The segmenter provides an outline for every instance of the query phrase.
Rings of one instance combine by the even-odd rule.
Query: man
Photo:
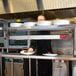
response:
[[[37,43],[37,48],[36,49],[38,50],[37,53],[38,54],[40,55],[44,53],[48,53],[48,52],[52,53],[51,42],[51,40],[38,40]],[[42,31],[38,32],[38,35],[49,35],[51,33],[48,31]],[[39,21],[46,21],[45,16],[41,15],[39,15],[37,19],[39,23]]]
[[[28,51],[34,51],[34,49],[36,49],[36,53],[37,55],[42,55],[43,53],[48,53],[49,52],[52,53],[51,42],[50,40],[37,40],[34,42],[34,40],[33,41],[31,41],[31,45],[30,48],[28,49]],[[38,60],[38,76],[52,76],[52,62],[50,60],[42,60],[40,59]],[[31,72],[32,74],[31,74],[32,76],[36,76],[36,61],[34,59],[31,60],[31,70],[32,72]],[[36,32],[38,35],[49,35],[50,34],[49,31],[38,31],[38,32]],[[26,76],[28,76],[28,73],[29,71],[28,71],[28,67],[27,67],[28,66],[28,60],[25,60],[25,64],[27,64],[26,66],[23,67],[27,67],[25,70],[26,70],[24,73],[25,73]],[[45,21],[45,16],[41,15],[38,16],[37,21]],[[31,48],[32,47],[32,48]],[[27,71],[27,72],[26,71]]]
[[[39,74],[38,72],[39,76],[52,76],[52,62],[49,60],[38,60],[38,64],[39,62],[38,67],[39,71],[38,69]],[[48,53],[48,52],[52,53],[51,42],[51,40],[37,40],[37,45],[36,50],[37,48],[37,53],[38,55],[42,55],[44,53]],[[51,33],[48,31],[42,31],[38,32],[38,35],[49,35]],[[41,15],[39,15],[37,19],[39,21],[45,21],[45,16]]]

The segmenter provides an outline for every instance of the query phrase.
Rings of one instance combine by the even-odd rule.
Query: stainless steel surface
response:
[[[76,28],[75,26],[74,35],[74,56],[76,56]]]
[[[16,40],[29,40],[27,39],[34,40],[40,40],[47,39],[45,40],[54,39],[60,39],[60,35],[30,35],[28,36],[10,36],[9,39]]]
[[[35,0],[37,1],[37,5],[39,10],[43,10],[44,9],[43,6],[42,0]]]
[[[0,30],[4,30],[1,28],[0,26]]]
[[[4,7],[6,13],[9,13],[10,12],[9,7],[8,0],[2,0]]]
[[[75,76],[76,74],[76,61],[73,61],[72,64],[72,76]]]
[[[43,6],[45,10],[51,9],[55,9],[66,8],[71,8],[69,7],[73,8],[71,7],[76,7],[76,3],[75,5],[76,1],[74,0],[69,0],[71,1],[66,0],[68,1],[64,0],[65,1],[61,0],[52,0],[54,1],[50,0],[42,0]],[[51,4],[50,5],[50,3],[51,3]]]
[[[38,59],[36,59],[36,76],[38,76]]]
[[[38,10],[36,0],[31,0],[33,1],[29,0],[21,0],[23,1],[19,0],[8,0],[9,7],[10,9],[10,13],[22,12],[33,11],[37,11]]]
[[[68,64],[69,66],[68,62],[64,63],[58,62],[53,62],[53,75],[51,76],[70,76],[68,75],[69,69]]]
[[[7,36],[5,40],[5,37],[0,38],[0,40],[1,38],[0,43],[4,43],[4,47],[0,47],[1,49],[4,48],[2,49],[7,49],[7,51],[10,49],[25,49],[29,48],[30,44],[30,41],[33,40],[41,40],[45,39],[46,40],[50,39],[52,43],[49,44],[52,44],[52,48],[54,48],[53,51],[55,53],[57,53],[57,50],[59,52],[60,50],[63,54],[67,54],[65,53],[70,54],[72,55],[73,53],[72,54],[73,50],[73,46],[72,48],[73,44],[73,41],[72,43],[73,39],[72,37],[72,39],[62,40],[64,39],[60,40],[59,39],[59,34],[55,35],[57,34],[53,35],[54,34],[50,35],[31,35],[30,33],[31,31],[35,32],[35,31],[39,32],[37,31],[57,31],[62,30],[60,31],[64,30],[68,31],[74,29],[75,25],[67,25],[61,26],[63,25],[59,26],[54,26],[56,25],[50,26],[52,25],[48,26],[50,25],[46,26],[35,26],[28,28],[30,27],[22,27],[18,28],[14,27],[16,28],[12,27],[8,27],[8,24],[4,24],[6,25],[6,29],[3,31],[7,32],[8,36],[6,35]],[[19,46],[15,45],[10,45],[9,40],[12,40],[10,39],[14,40],[28,40],[28,44],[26,47],[25,45],[23,46],[17,45]],[[8,34],[9,32],[14,31],[22,31],[23,30],[30,32],[28,34],[29,35],[21,35],[21,33],[19,34],[18,32],[18,36],[17,36],[13,34],[13,36]],[[12,22],[12,23],[16,21],[8,21],[8,23]],[[65,45],[69,46],[65,48]],[[56,39],[58,39],[58,40],[54,40]],[[19,41],[17,42],[21,43]],[[51,40],[52,38],[53,40]]]
[[[57,53],[61,55],[64,55],[62,54],[67,55],[73,55],[73,49],[74,51],[73,46],[74,42],[73,44],[73,38],[66,40],[52,40],[51,43],[52,48],[53,52],[53,53]]]
[[[0,76],[1,74],[1,57],[0,59]]]
[[[73,55],[59,55],[55,57],[47,56],[40,56],[32,55],[28,56],[24,55],[13,55],[9,54],[11,55],[7,54],[0,54],[0,57],[11,58],[16,58],[21,59],[19,58],[23,59],[21,58],[32,59],[49,59],[47,60],[51,59],[49,60],[53,59],[60,60],[64,60],[75,61],[76,59],[76,57],[73,57]]]
[[[49,0],[36,0],[30,1],[32,0],[25,0],[27,1],[23,0],[22,1],[18,0],[7,0],[9,2],[7,4],[8,8],[7,9],[9,8],[10,10],[9,11],[5,11],[4,7],[5,8],[7,7],[3,6],[3,2],[2,4],[3,0],[1,0],[0,0],[1,2],[1,12],[0,10],[1,14],[6,13],[10,12],[9,13],[23,12],[32,11],[45,10],[59,9],[63,8],[61,9],[66,8],[71,8],[76,7],[76,6],[75,2],[76,4],[75,0],[65,1],[67,0],[64,0],[62,3],[62,0],[56,0],[58,1],[53,0],[55,1]],[[72,13],[72,16],[76,15],[75,14],[75,12],[69,11]],[[54,15],[55,18],[55,13],[51,13],[53,15]],[[68,15],[68,13],[67,15],[66,17],[69,18],[67,17]],[[52,18],[51,16],[50,20]],[[5,2],[6,0],[4,0]],[[58,16],[57,18],[59,18]],[[46,3],[47,3],[47,4],[46,5]],[[50,3],[51,3],[51,4],[50,5]],[[64,11],[64,13],[65,13],[65,12]],[[41,13],[40,12],[40,14],[41,14]],[[61,16],[62,16],[62,15],[61,14]]]
[[[68,30],[72,28],[74,28],[72,27],[76,25],[74,24],[72,25],[64,25],[63,27],[61,26],[50,25],[46,26],[38,26],[26,27],[14,28],[15,27],[11,28],[11,27],[7,29],[10,30],[22,30],[35,31],[41,31],[46,30],[44,31],[49,30],[47,31],[52,30]]]
[[[33,11],[37,11],[37,9],[38,11],[37,4],[36,0],[30,1],[32,0],[25,0],[27,1],[23,0],[22,1],[20,0],[0,0],[0,10],[1,8],[0,14],[4,14],[7,13],[5,14],[9,13],[13,13],[22,12]]]
[[[29,76],[31,76],[31,59],[29,59]]]
[[[20,55],[8,54],[0,54],[0,57],[11,58],[17,59],[15,58],[20,59],[26,58],[24,59],[29,59],[29,64],[30,62],[29,67],[30,76],[31,76],[31,59],[42,59],[47,60],[45,59],[50,60],[54,60],[52,59],[58,60],[62,60],[71,61],[75,61],[76,60],[75,56],[74,58],[73,55],[59,55],[55,57],[47,56],[42,56],[30,55],[31,56],[22,55],[18,54]],[[70,28],[66,27],[53,27],[53,28],[49,26],[48,25],[49,30],[68,30],[72,29],[74,28],[68,27]],[[39,29],[37,26],[34,30],[32,26],[32,31],[35,30],[36,32],[36,28],[38,31],[42,30],[48,30],[48,29],[45,28],[47,27],[42,28],[42,26],[40,27],[39,25]],[[38,67],[36,67],[36,74],[38,71]],[[28,30],[31,31],[31,29]],[[30,35],[29,35],[30,37],[32,36]],[[26,30],[28,29],[27,27]],[[72,49],[71,51],[73,51]],[[50,27],[50,28],[49,29],[49,27]],[[18,28],[18,30],[19,30],[19,29]],[[21,28],[21,30],[22,30],[22,29]],[[46,36],[46,35],[45,34],[45,36]],[[39,35],[39,37],[40,37],[40,36]],[[16,38],[15,37],[15,39],[16,39]],[[49,37],[49,39],[50,39],[50,38]],[[38,63],[37,62],[37,64],[38,64]],[[12,73],[12,75],[13,75],[13,74]],[[38,74],[37,73],[37,75],[38,75]]]
[[[1,32],[0,36],[1,34],[0,38],[0,42],[1,46],[0,44],[0,49],[3,49],[5,47],[6,49],[6,44],[7,42],[4,30],[4,27],[8,26],[6,25],[6,21],[5,23],[3,22],[0,23],[0,28],[3,28],[0,30]]]
[[[58,34],[51,34],[50,32],[50,35],[36,35],[38,34],[33,35],[29,33],[29,35],[21,36],[9,36],[9,39],[16,40],[29,40],[27,39],[32,40],[41,40],[45,39],[46,40],[51,40],[51,43],[50,43],[52,47],[53,52],[56,53],[62,52],[62,54],[67,54],[68,56],[68,54],[72,55],[73,53],[73,38],[71,39],[67,39],[65,40],[61,39],[63,40],[59,40],[60,39],[60,35],[63,35],[59,33],[60,34],[56,33]],[[20,30],[28,30],[29,32],[34,31],[32,32],[38,31],[36,32],[40,31],[38,32],[43,31],[59,31],[61,30],[64,31],[62,30],[69,31],[71,30],[75,28],[74,27],[76,25],[66,25],[62,26],[61,24],[61,26],[57,26],[53,25],[54,26],[49,25],[51,26],[47,25],[49,26],[39,26],[27,27],[23,28],[25,27],[17,28],[8,28],[8,30],[14,30],[12,31],[17,30],[15,31]],[[68,35],[70,34],[68,33],[67,33]],[[56,38],[57,40],[55,40]],[[65,34],[66,34],[66,33],[65,32]],[[73,26],[73,27],[72,27],[72,26]]]
[[[5,14],[5,8],[4,10],[3,0],[0,0],[0,7],[1,11],[0,9],[0,14]]]
[[[14,63],[12,58],[11,61],[11,76],[14,76]]]
[[[0,49],[3,49],[1,48],[6,49],[7,49],[7,52],[9,48],[12,49],[10,48],[14,49],[12,48],[17,49],[27,49],[30,45],[30,40],[27,40],[27,45],[20,45],[22,46],[18,45],[17,46],[13,45],[10,45],[9,41],[8,37],[9,39],[9,35],[8,28],[10,25],[10,23],[15,23],[17,21],[15,20],[7,20],[6,22],[2,22],[3,24],[3,26],[0,26],[0,31],[4,30],[3,31],[3,34],[1,38],[0,36]],[[20,35],[22,35],[21,32],[23,30],[21,30],[17,33],[12,33],[13,35],[18,34],[18,36],[20,31]],[[22,20],[22,22],[26,22],[30,20],[29,19],[27,20]],[[22,32],[24,33],[26,31]],[[1,31],[1,33],[2,33],[2,32]],[[25,33],[25,34],[26,34],[27,33]],[[29,34],[29,33],[28,32],[28,34]],[[15,41],[15,43],[16,43],[16,42]],[[23,43],[23,42],[22,41],[22,43]],[[17,44],[18,44],[18,43],[17,42]],[[5,46],[2,46],[3,45]]]
[[[11,63],[13,62],[5,62],[5,72],[6,70],[5,74],[7,74],[4,76],[13,76],[11,75],[16,76],[24,76],[23,73],[24,73],[23,68],[23,63],[15,62]]]

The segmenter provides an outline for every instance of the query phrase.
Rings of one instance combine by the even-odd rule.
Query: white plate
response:
[[[40,21],[36,23],[38,24],[36,25],[43,26],[49,26],[53,23],[50,21]]]
[[[23,50],[19,53],[22,54],[27,55],[31,55],[35,53],[35,51],[29,52],[24,52],[24,50]]]
[[[36,22],[26,22],[25,21],[24,26],[28,27],[31,26],[29,27],[35,26]]]
[[[21,27],[22,25],[22,23],[12,23],[11,22],[10,27]]]
[[[66,25],[70,24],[70,21],[68,20],[56,20],[52,23],[55,25]]]
[[[42,55],[49,56],[57,56],[59,54],[44,54]]]

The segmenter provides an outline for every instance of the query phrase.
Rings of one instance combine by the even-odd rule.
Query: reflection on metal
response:
[[[3,2],[4,8],[6,13],[9,13],[10,11],[8,3],[8,0],[2,0]]]
[[[76,7],[76,0],[41,0],[43,4],[44,10],[47,10],[52,9],[50,10],[55,9],[68,8]]]
[[[36,0],[2,0],[5,12],[6,13],[11,13],[22,12],[33,11],[37,11],[38,10],[37,5],[37,4]]]
[[[37,10],[37,5],[36,0],[8,0],[10,11],[11,13],[22,12],[33,11],[37,11],[38,9]]]
[[[44,9],[43,6],[42,0],[37,0],[37,6],[39,10],[43,10]]]
[[[41,40],[46,39],[44,40],[56,39],[61,39],[60,36],[61,35],[32,35],[28,36],[10,36],[9,39],[16,40],[29,40],[27,39],[36,40]]]
[[[10,13],[14,13],[13,5],[12,4],[11,0],[8,0],[9,7],[10,11]]]
[[[0,14],[4,14],[5,12],[4,5],[3,4],[3,0],[0,0]],[[0,19],[1,21],[1,16]]]

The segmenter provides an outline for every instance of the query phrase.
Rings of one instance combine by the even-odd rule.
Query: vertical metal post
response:
[[[29,57],[29,76],[31,76],[31,59]]]
[[[2,47],[2,52],[3,54],[4,50]]]
[[[9,51],[7,47],[7,49],[7,54]]]
[[[74,37],[73,44],[74,42],[73,47],[73,55],[76,56],[76,26],[74,29]]]
[[[1,76],[5,76],[5,58],[3,56],[1,59]]]
[[[11,76],[14,76],[14,63],[12,58],[11,61]]]
[[[44,9],[43,5],[42,0],[36,0],[37,2],[38,11],[39,10],[43,10]]]
[[[6,13],[9,13],[10,11],[9,7],[8,0],[2,0],[3,2],[4,8]]]
[[[36,59],[36,76],[38,76],[38,59]]]

